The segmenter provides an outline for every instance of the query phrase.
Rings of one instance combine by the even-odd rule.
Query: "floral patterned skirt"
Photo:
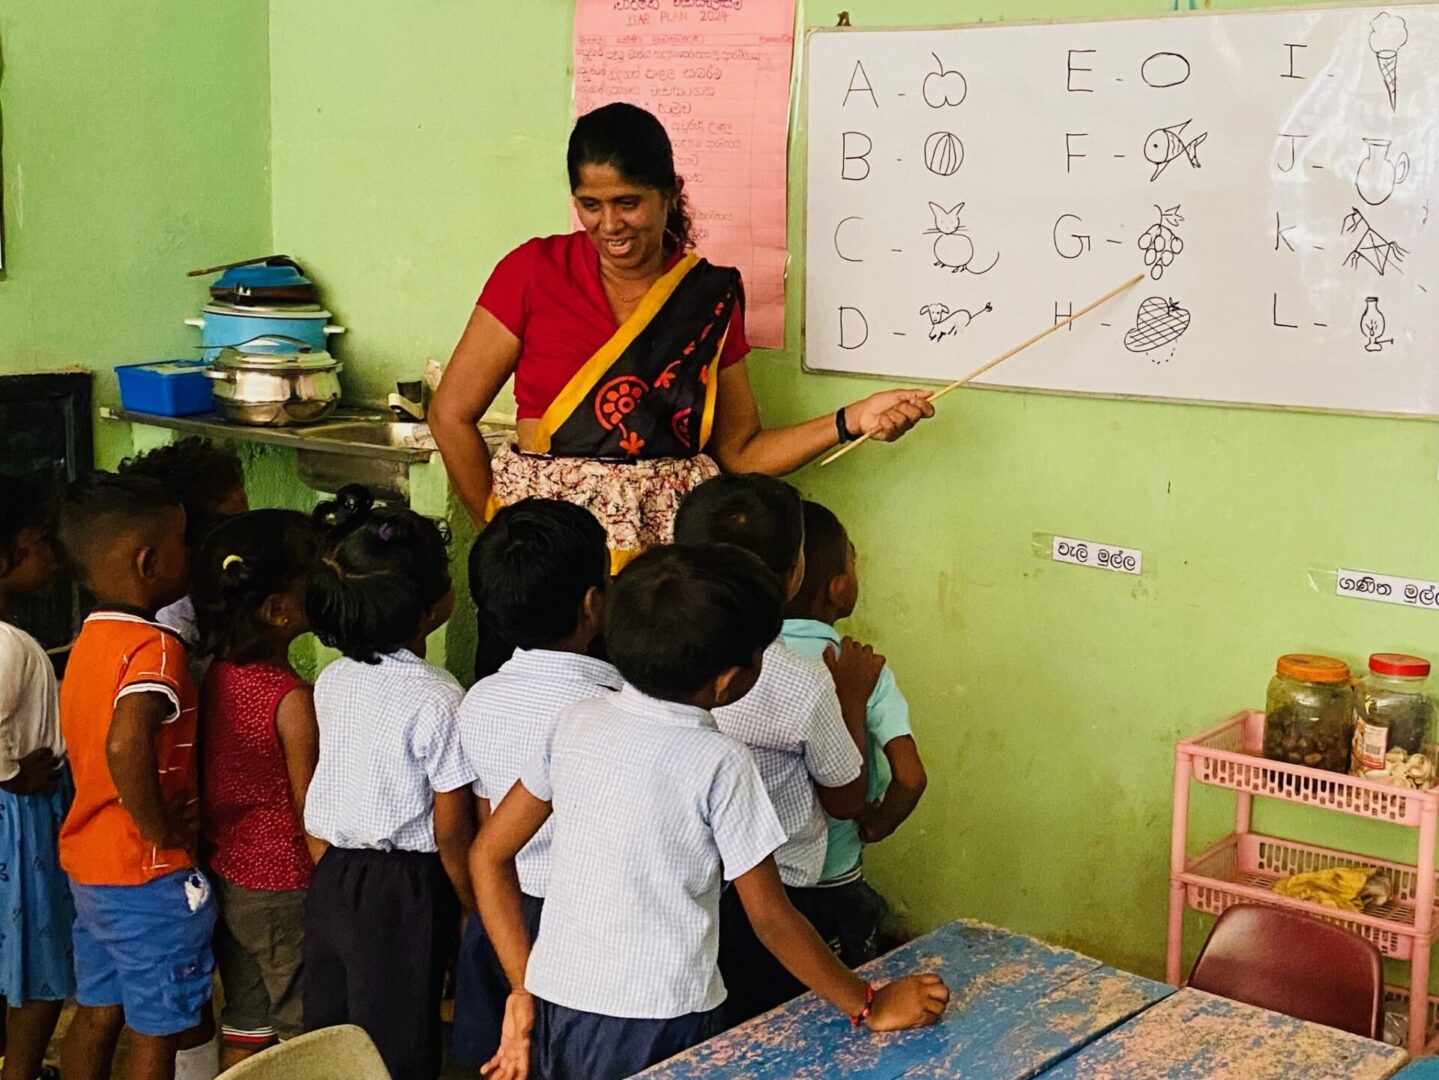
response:
[[[688,458],[661,458],[619,463],[582,458],[558,458],[520,453],[513,445],[504,447],[492,460],[493,484],[486,517],[493,517],[500,507],[531,497],[551,498],[580,505],[591,511],[607,531],[613,573],[649,546],[672,542],[675,515],[686,494],[721,471],[711,458],[703,454]]]

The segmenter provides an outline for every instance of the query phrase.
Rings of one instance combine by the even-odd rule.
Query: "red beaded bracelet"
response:
[[[850,1019],[851,1025],[856,1028],[865,1022],[871,1014],[875,993],[874,986],[866,981],[865,986],[866,1003],[863,1010],[857,1014],[852,1015]]]

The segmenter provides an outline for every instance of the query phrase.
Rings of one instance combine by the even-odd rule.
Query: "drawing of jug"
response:
[[[1381,352],[1384,345],[1393,343],[1393,338],[1381,338],[1386,326],[1386,319],[1379,309],[1377,296],[1366,297],[1365,306],[1359,321],[1360,330],[1366,339],[1365,350],[1371,352]]]
[[[1400,153],[1394,161],[1389,160],[1390,140],[1364,138],[1364,142],[1368,148],[1368,155],[1361,163],[1356,176],[1356,187],[1362,199],[1369,205],[1380,205],[1389,199],[1396,185],[1404,182],[1410,172],[1410,160],[1407,153]]]

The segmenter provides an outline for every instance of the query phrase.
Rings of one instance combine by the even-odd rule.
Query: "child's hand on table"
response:
[[[512,991],[507,998],[500,1046],[495,1056],[480,1068],[481,1075],[489,1080],[527,1080],[532,1030],[534,1021],[534,999],[527,991]]]
[[[864,1024],[872,1031],[889,1031],[930,1026],[938,1022],[945,1010],[950,994],[947,987],[939,976],[931,973],[907,976],[889,983],[875,991],[870,1013]]]

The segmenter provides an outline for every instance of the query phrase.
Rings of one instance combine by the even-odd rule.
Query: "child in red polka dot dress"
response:
[[[220,906],[214,948],[225,1000],[222,1018],[222,1069],[303,1030],[302,999],[303,904],[319,845],[303,832],[303,806],[318,756],[318,732],[311,687],[297,675],[287,660],[290,643],[309,628],[303,605],[307,578],[318,551],[317,531],[305,514],[283,510],[258,510],[225,520],[205,539],[193,568],[195,607],[203,651],[214,658],[204,682],[201,717],[203,831]]]

